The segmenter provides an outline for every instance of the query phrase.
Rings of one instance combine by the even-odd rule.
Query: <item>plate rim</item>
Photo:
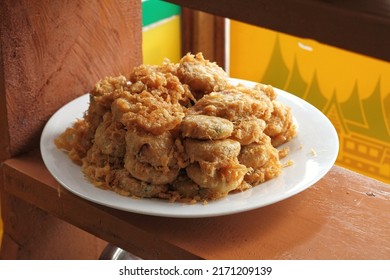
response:
[[[185,203],[177,202],[173,203],[162,199],[136,199],[129,197],[122,196],[112,191],[106,190],[110,193],[109,197],[113,195],[132,201],[144,200],[148,203],[154,201],[159,204],[163,203],[166,205],[174,205],[172,212],[159,212],[131,207],[131,208],[122,207],[105,202],[98,199],[89,197],[69,186],[63,180],[53,169],[49,160],[50,152],[47,148],[47,140],[54,142],[54,137],[50,138],[48,132],[53,124],[54,120],[60,116],[75,104],[90,98],[88,93],[82,95],[70,101],[56,111],[50,118],[45,125],[40,138],[40,149],[43,161],[50,173],[55,179],[59,183],[66,189],[72,193],[88,201],[111,208],[133,213],[153,216],[179,218],[195,218],[212,217],[235,214],[252,210],[270,205],[279,202],[296,195],[312,186],[328,173],[336,161],[339,150],[339,142],[336,129],[324,113],[308,102],[286,91],[273,87],[277,93],[277,97],[281,95],[288,100],[298,103],[312,111],[322,118],[331,130],[330,132],[336,148],[333,152],[333,156],[328,160],[326,168],[321,169],[321,172],[306,183],[304,187],[298,188],[292,191],[260,205],[252,204],[238,208],[221,211],[200,211],[190,214],[186,212],[180,212],[175,208],[183,208],[179,206],[192,207],[200,204],[190,205]],[[259,83],[257,82],[234,78],[228,78],[233,83],[242,83],[245,85],[252,86]],[[229,194],[228,197],[209,202],[204,209],[211,207],[221,201],[225,201],[235,194]],[[73,164],[67,155],[63,151],[57,150],[56,153],[60,152],[64,154],[69,161]],[[260,185],[272,184],[272,179]],[[93,188],[99,189],[91,183],[85,182]],[[81,115],[85,112],[76,112]],[[75,116],[73,121],[80,117]],[[78,166],[80,172],[81,174],[81,168]],[[62,131],[70,124],[61,130]]]

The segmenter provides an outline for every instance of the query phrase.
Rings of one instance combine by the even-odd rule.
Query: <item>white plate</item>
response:
[[[135,199],[118,195],[114,192],[100,189],[95,187],[85,179],[79,166],[71,162],[67,155],[55,147],[54,139],[74,122],[76,118],[81,118],[88,105],[89,100],[88,95],[84,95],[68,103],[55,113],[46,124],[41,137],[41,151],[44,162],[49,171],[61,185],[73,193],[83,198],[96,203],[114,208],[136,213],[159,216],[189,218],[218,216],[242,212],[272,204],[290,197],[308,188],[324,176],[333,165],[337,157],[339,145],[337,133],[329,120],[317,109],[305,101],[291,94],[281,90],[275,89],[281,102],[291,107],[293,114],[298,125],[298,134],[296,138],[284,145],[290,147],[290,153],[282,162],[290,160],[294,162],[291,166],[283,168],[281,175],[271,180],[244,192],[230,195],[220,200],[212,201],[205,205],[201,203],[190,205],[182,203],[172,203],[164,200],[154,199]],[[239,82],[252,87],[254,82],[232,79],[233,83]]]

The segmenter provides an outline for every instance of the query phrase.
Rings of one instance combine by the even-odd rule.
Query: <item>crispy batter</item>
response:
[[[239,155],[241,146],[239,142],[229,139],[212,141],[212,140],[203,141],[199,140],[187,139],[185,142],[185,148],[191,164],[186,168],[187,176],[203,189],[202,198],[206,193],[209,198],[216,199],[224,196],[231,191],[237,188],[242,182],[247,171],[247,167],[239,163],[237,156]]]
[[[198,201],[202,199],[208,199],[202,196],[202,191],[198,184],[197,184],[188,177],[186,173],[182,173],[184,174],[180,174],[172,185],[172,188],[173,192],[177,193],[179,197],[185,199],[189,199],[189,202],[192,202],[192,200]]]
[[[179,103],[184,106],[189,106],[191,101],[196,101],[190,90],[188,85],[179,81],[179,77],[177,75],[177,71],[178,65],[171,64],[166,60],[162,66],[140,65],[134,69],[130,76],[130,80],[132,83],[130,86],[131,92],[136,93],[140,93],[143,91],[148,91],[157,96],[161,97],[164,101],[175,104],[175,103]]]
[[[90,141],[91,137],[88,137],[89,127],[89,123],[82,119],[83,120],[78,120],[74,123],[72,127],[67,128],[60,136],[55,139],[55,144],[57,148],[63,150],[67,152],[70,159],[76,163],[80,165],[82,164],[82,160],[86,155],[91,146]]]
[[[243,165],[235,161],[230,161],[225,165],[217,169],[213,175],[208,174],[203,170],[201,166],[195,163],[190,165],[186,168],[187,174],[195,183],[199,185],[203,192],[207,194],[207,199],[217,199],[225,196],[231,191],[236,189],[242,182],[246,173],[247,173],[247,168]]]
[[[220,91],[224,89],[229,86],[227,73],[220,67],[215,63],[204,59],[203,55],[199,53],[195,55],[189,53],[180,60],[179,67],[177,71],[177,74],[181,82],[189,85],[192,90],[206,94],[215,91]]]
[[[106,189],[109,188],[114,177],[114,173],[113,172],[117,169],[121,168],[122,162],[120,158],[115,157],[102,153],[98,146],[94,143],[88,151],[86,156],[82,160],[82,171],[91,182],[98,187]]]
[[[266,120],[270,118],[272,110],[272,104],[269,98],[265,94],[261,94],[258,92],[253,91],[251,95],[236,89],[230,89],[218,92],[213,92],[205,96],[197,102],[194,106],[189,109],[191,112],[220,117],[225,118],[231,121],[236,121],[248,117],[255,117]]]
[[[234,122],[234,129],[231,138],[238,141],[242,145],[247,145],[260,140],[263,136],[263,132],[266,126],[266,122],[261,119],[253,117],[249,117],[247,118],[243,118],[238,120]]]
[[[166,132],[157,136],[132,129],[127,131],[126,136],[126,152],[124,166],[132,176],[139,180],[158,185],[172,183],[176,178],[180,169],[175,156],[175,146],[173,137],[169,131]]]
[[[188,115],[182,120],[180,129],[181,129],[183,137],[187,137],[191,138],[208,140],[213,139],[215,140],[228,138],[232,134],[234,126],[233,123],[226,119],[212,116],[200,115]]]
[[[246,166],[252,170],[246,175],[244,180],[253,186],[261,183],[265,181],[273,178],[279,175],[282,167],[280,163],[279,158],[278,150],[272,146],[270,138],[267,135],[263,134],[261,141],[244,146],[242,146],[240,154],[238,157],[240,163]]]
[[[264,131],[268,135],[271,137],[273,146],[277,147],[286,142],[292,139],[296,134],[296,127],[293,121],[291,109],[283,104],[276,100],[273,100],[272,103],[273,107],[273,111],[271,117],[267,121],[267,126]]]
[[[275,147],[292,139],[297,134],[290,109],[276,100],[276,93],[270,85],[257,84],[252,88],[241,85],[234,86],[229,84],[227,74],[216,64],[207,60],[200,54],[186,54],[177,65],[166,60],[161,66],[142,65],[135,67],[130,76],[107,77],[99,81],[90,92],[90,104],[82,119],[78,120],[55,140],[57,147],[67,152],[70,158],[80,166],[87,179],[98,187],[111,190],[125,196],[167,199],[171,201],[182,201],[190,203],[218,199],[231,193],[245,190],[279,175],[282,167],[278,156],[287,156],[288,150],[284,149],[279,152]]]
[[[148,183],[147,182],[138,180],[131,176],[124,168],[115,172],[115,178],[113,184],[113,190],[118,193],[122,195],[129,196],[133,196],[143,198],[148,198],[159,197],[161,193],[165,193],[168,189],[168,185],[156,185]]]
[[[275,100],[277,96],[276,92],[275,91],[272,86],[259,83],[254,86],[253,90],[257,90],[260,91],[268,96],[271,100]]]
[[[189,158],[190,162],[198,161],[215,162],[222,162],[238,156],[241,147],[239,142],[229,139],[212,141],[212,140],[207,141],[191,139],[185,139],[184,145],[186,152]]]
[[[152,93],[143,90],[141,93],[128,96],[126,102],[123,102],[123,107],[119,110],[125,111],[122,115],[121,121],[129,130],[133,127],[150,132],[156,135],[161,134],[174,128],[180,124],[185,115],[182,106],[179,104],[172,104],[164,101],[161,97],[153,95]],[[113,105],[118,107],[118,102]]]
[[[126,149],[125,137],[126,131],[121,123],[116,121],[112,119],[112,112],[107,112],[103,117],[103,121],[99,125],[96,130],[94,139],[95,143],[103,154],[105,154],[117,157],[123,157],[125,153]]]

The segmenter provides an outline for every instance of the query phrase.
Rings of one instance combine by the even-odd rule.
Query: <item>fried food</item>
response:
[[[181,129],[183,137],[187,137],[197,139],[205,139],[207,140],[212,139],[216,140],[221,139],[225,139],[232,135],[233,130],[234,126],[233,123],[226,119],[213,116],[199,115],[188,115],[181,121]]]
[[[124,138],[126,131],[124,128],[123,124],[117,121],[113,120],[112,113],[108,111],[104,114],[102,122],[98,126],[96,130],[94,139],[95,143],[100,150],[103,154],[110,155],[116,157],[123,157],[125,153],[126,149],[126,144]]]
[[[148,183],[144,181],[138,180],[131,176],[124,168],[115,172],[115,180],[113,183],[113,190],[118,193],[122,195],[129,196],[133,196],[143,198],[159,198],[160,194],[168,191],[168,185],[156,185]]]
[[[216,199],[225,196],[231,191],[237,188],[242,182],[246,173],[248,171],[246,166],[239,163],[237,158],[240,152],[241,146],[239,142],[230,139],[218,140],[202,140],[186,139],[184,146],[190,161],[190,165],[186,169],[188,177],[198,184],[204,196],[207,192],[207,196],[212,199]]]
[[[110,189],[111,182],[112,182],[115,176],[115,170],[120,169],[122,164],[122,160],[120,158],[111,156],[103,153],[95,143],[94,143],[88,151],[86,156],[82,160],[81,168],[86,177],[95,185],[100,188],[106,189]]]
[[[68,157],[74,162],[80,165],[82,164],[82,160],[86,155],[91,146],[90,139],[93,137],[88,137],[89,128],[90,126],[86,120],[82,119],[83,120],[78,120],[74,123],[72,127],[68,127],[61,135],[61,136],[56,138],[54,142],[57,148],[65,151],[68,153]]]
[[[266,122],[261,119],[253,117],[243,118],[238,120],[234,122],[234,129],[231,138],[237,141],[242,145],[248,145],[254,142],[258,142],[263,136],[263,132],[266,126]]]
[[[220,140],[212,140],[206,141],[191,139],[186,139],[184,143],[185,151],[189,158],[190,162],[198,161],[215,162],[223,162],[230,159],[238,156],[241,147],[239,142],[230,139]]]
[[[251,185],[257,185],[268,180],[273,178],[279,175],[281,171],[282,166],[279,160],[279,154],[277,149],[272,146],[270,137],[264,134],[261,140],[257,142],[252,143],[248,145],[243,146],[238,157],[239,162],[252,170],[246,174],[244,180]]]
[[[225,165],[215,170],[214,175],[207,174],[201,166],[195,163],[188,166],[186,169],[188,177],[198,184],[200,188],[203,192],[201,193],[205,198],[210,199],[217,199],[225,196],[231,191],[235,190],[242,182],[246,173],[247,173],[247,169],[245,166],[234,161],[231,161]]]
[[[180,124],[185,115],[185,114],[181,105],[177,103],[172,104],[165,101],[160,97],[152,94],[151,92],[143,91],[141,93],[129,95],[119,103],[117,101],[112,105],[121,107],[113,110],[123,112],[120,120],[128,129],[134,127],[140,130],[144,130],[153,133],[154,135],[158,135],[170,130],[171,130]]]
[[[288,150],[277,151],[276,147],[292,139],[296,134],[291,109],[277,101],[276,91],[269,85],[257,84],[252,88],[242,85],[231,85],[225,71],[216,64],[207,60],[200,54],[186,54],[177,65],[166,60],[162,65],[141,65],[135,68],[129,76],[107,77],[99,81],[90,92],[90,104],[82,119],[78,120],[54,140],[57,147],[65,151],[73,161],[80,165],[83,173],[95,186],[114,191],[122,195],[135,197],[167,199],[173,201],[197,202],[219,199],[233,192],[244,191],[279,175],[282,169],[279,156],[287,156]]]
[[[126,153],[124,161],[124,166],[132,176],[139,180],[158,185],[172,183],[175,179],[180,169],[177,159],[175,156],[175,145],[174,140],[170,132],[168,131],[156,136],[152,134],[137,131],[134,129],[132,130],[128,130],[126,134]]]
[[[189,87],[186,83],[181,83],[177,73],[179,65],[173,64],[166,60],[162,66],[141,65],[135,68],[130,75],[130,81],[131,83],[130,88],[132,93],[140,93],[143,91],[151,92],[155,96],[159,96],[166,102],[173,103],[179,103],[184,106],[188,106],[191,101],[195,101],[195,98],[192,94]]]
[[[272,104],[268,96],[259,92],[253,92],[253,95],[234,89],[231,89],[218,92],[213,92],[205,96],[201,99],[193,106],[189,109],[189,111],[211,116],[215,116],[227,119],[231,121],[236,121],[243,118],[250,117],[254,117],[266,120],[270,118],[272,111]]]
[[[268,135],[271,137],[272,143],[273,146],[277,147],[286,142],[292,139],[296,134],[296,127],[293,121],[291,109],[278,101],[273,99],[272,103],[273,107],[273,111],[270,117],[267,122],[267,126],[264,131]]]
[[[180,61],[179,66],[177,71],[177,75],[182,83],[188,85],[192,90],[196,92],[201,93],[200,96],[202,96],[211,92],[224,90],[229,85],[228,80],[228,76],[226,72],[220,67],[216,63],[205,60],[202,54],[200,53],[194,55],[188,54],[183,57]]]

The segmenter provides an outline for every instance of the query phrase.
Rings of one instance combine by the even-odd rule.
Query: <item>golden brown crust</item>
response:
[[[227,74],[217,65],[207,60],[200,54],[186,54],[177,65],[166,61],[160,66],[140,65],[129,76],[107,77],[99,81],[91,91],[89,107],[83,119],[76,121],[72,127],[66,129],[55,141],[58,148],[66,151],[71,159],[80,165],[85,176],[97,187],[109,189],[123,195],[150,198],[157,198],[189,202],[204,201],[221,198],[232,192],[243,191],[279,175],[282,167],[279,160],[279,152],[275,147],[293,138],[297,134],[290,109],[276,100],[276,94],[272,87],[260,84],[250,88],[242,85],[234,86],[228,83]],[[286,156],[284,151],[281,155]]]
[[[203,55],[199,53],[195,55],[189,53],[180,60],[178,69],[177,74],[181,82],[185,84],[188,84],[191,89],[195,91],[199,91],[205,94],[215,91],[220,91],[224,89],[228,86],[228,77],[225,71],[215,63],[204,59]]]
[[[191,112],[204,114],[211,116],[216,116],[227,119],[231,121],[235,121],[249,117],[254,117],[266,120],[270,118],[272,111],[272,104],[270,100],[266,95],[254,92],[251,94],[235,89],[230,89],[222,91],[210,93],[199,100],[194,106],[189,109]]]
[[[188,166],[186,169],[188,177],[201,187],[204,193],[207,193],[207,199],[217,199],[225,196],[231,191],[235,190],[242,182],[246,173],[247,173],[247,168],[243,165],[233,160],[227,162],[226,165],[222,166],[215,170],[214,174],[208,174],[200,165],[195,163]]]
[[[294,123],[293,124],[293,119],[291,109],[283,104],[276,100],[273,100],[272,103],[273,107],[273,111],[271,117],[267,121],[267,126],[264,131],[267,135],[271,137],[272,142],[273,146],[277,147],[286,142],[292,139],[296,134],[296,127]]]
[[[211,139],[216,140],[221,139],[225,139],[231,136],[233,132],[234,127],[233,123],[226,119],[213,116],[199,115],[188,115],[182,120],[180,128],[182,132],[183,137],[187,137],[197,139],[209,140]]]
[[[153,134],[158,135],[170,130],[171,130],[180,124],[185,115],[184,111],[181,105],[177,103],[173,104],[166,102],[159,97],[152,94],[152,93],[145,91],[140,92],[142,93],[129,95],[126,99],[127,107],[122,109],[124,112],[122,115],[121,122],[129,129],[135,127],[140,130],[144,130]],[[114,106],[119,104],[114,103]]]
[[[277,149],[272,146],[270,138],[264,134],[262,139],[258,142],[252,143],[248,145],[242,146],[240,154],[238,157],[239,162],[244,165],[251,169],[246,175],[244,180],[251,185],[257,185],[268,180],[273,178],[279,175],[281,171],[282,166],[279,160],[279,154]]]
[[[126,153],[124,161],[124,166],[132,176],[139,180],[149,183],[159,185],[172,183],[176,178],[180,169],[176,157],[174,139],[169,131],[166,132],[157,136],[132,129],[127,131],[126,136]]]

